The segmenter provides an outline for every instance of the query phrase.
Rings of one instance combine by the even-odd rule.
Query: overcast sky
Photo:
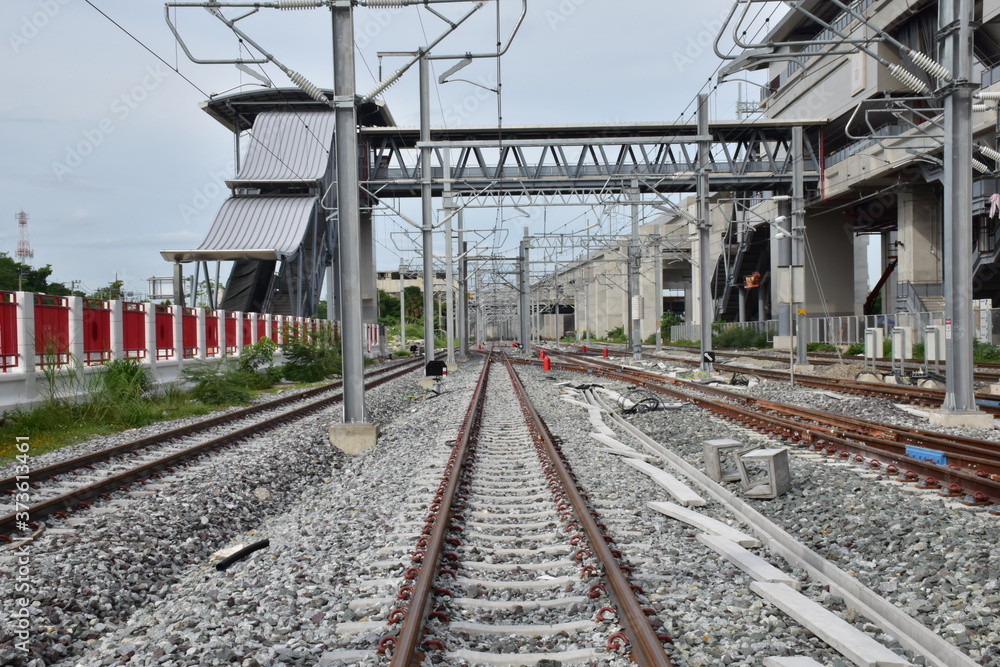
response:
[[[253,80],[229,65],[194,65],[183,56],[165,22],[163,2],[146,0],[7,0],[0,17],[0,79],[6,92],[0,100],[0,250],[13,256],[17,243],[16,212],[27,211],[34,266],[53,265],[55,282],[81,281],[88,292],[121,277],[127,289],[145,292],[147,276],[171,274],[158,250],[193,248],[201,242],[227,192],[220,184],[233,174],[233,136],[197,106],[207,96]],[[693,111],[692,100],[719,65],[710,44],[733,0],[703,0],[695,3],[658,0],[528,0],[528,18],[502,63],[503,124],[669,122]],[[333,85],[329,11],[262,11],[239,25],[280,60],[324,88]],[[442,32],[444,24],[424,9],[376,10],[356,9],[357,85],[361,93],[375,86],[379,51],[413,50]],[[435,125],[496,125],[497,100],[464,83],[439,86],[431,96]],[[231,32],[203,9],[178,10],[178,26],[198,57],[237,58],[240,46]],[[490,3],[437,48],[438,53],[491,50],[496,40],[495,4]],[[417,72],[413,70],[383,95],[399,125],[418,125]],[[393,232],[402,228],[389,218],[378,218],[378,268],[398,267]],[[714,98],[712,118],[735,119],[736,84],[729,84]],[[516,222],[551,229],[580,211],[554,209]],[[462,72],[465,77],[492,87],[496,84],[496,61],[480,61]],[[519,0],[501,0],[503,34],[507,34],[520,8]],[[97,11],[96,6],[194,83],[187,82]],[[462,15],[472,4],[441,5],[450,17]],[[279,87],[292,85],[272,66],[267,70]],[[386,58],[385,72],[393,71],[402,61]]]

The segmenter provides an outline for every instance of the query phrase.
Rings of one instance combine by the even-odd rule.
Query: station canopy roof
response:
[[[226,200],[222,205],[207,235],[198,248],[191,250],[162,250],[161,255],[166,261],[179,262],[252,259],[261,260],[286,260],[292,258],[298,251],[310,222],[314,216],[318,198],[314,196],[238,196]]]

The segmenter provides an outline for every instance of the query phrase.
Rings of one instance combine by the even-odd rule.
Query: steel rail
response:
[[[560,479],[567,497],[591,547],[603,566],[605,579],[608,585],[608,593],[617,606],[619,621],[630,640],[635,661],[644,667],[670,667],[671,663],[645,613],[636,599],[630,585],[581,493],[576,480],[568,469],[561,454],[556,447],[547,426],[530,401],[526,388],[516,372],[510,359],[505,357],[504,362],[522,407],[529,415],[535,432],[543,444]]]
[[[796,383],[817,388],[834,388],[839,391],[870,396],[894,396],[901,400],[905,399],[914,404],[930,406],[942,404],[945,393],[941,390],[910,385],[882,385],[874,383],[845,380],[835,380],[818,376],[803,374],[797,372],[795,378]],[[713,366],[715,370],[783,380],[788,380],[788,371],[740,366],[716,362]],[[978,407],[985,412],[1000,415],[1000,397],[983,393],[975,393]],[[763,361],[787,363],[787,359],[782,359],[774,356],[748,353],[737,350],[727,350],[739,356]],[[677,362],[697,367],[699,362],[695,359],[667,356],[660,354],[650,358]],[[975,380],[987,382],[996,382],[1000,377],[995,373],[975,373]],[[834,359],[819,359],[812,357],[818,353],[811,353],[810,363],[829,366],[838,362]],[[631,357],[633,353],[616,350],[609,350],[609,356],[620,357]],[[577,357],[580,353],[545,348],[551,354],[567,354]],[[674,349],[693,350],[682,346],[674,346]],[[879,366],[885,367],[888,362],[877,362]],[[988,364],[976,364],[981,367],[992,367]]]
[[[447,484],[443,480],[434,501],[439,507],[436,513],[432,512],[433,527],[419,564],[419,570],[408,607],[404,614],[401,629],[395,638],[388,637],[383,639],[379,646],[380,650],[389,646],[393,649],[390,667],[408,667],[421,664],[422,660],[421,644],[425,633],[424,623],[433,598],[435,575],[450,526],[452,507],[455,500],[470,443],[478,436],[492,356],[486,358],[446,468]]]
[[[775,418],[782,427],[801,426],[797,421],[783,421],[788,415],[817,423],[815,431],[810,430],[808,434],[814,437],[816,433],[833,436],[854,436],[879,443],[888,443],[882,447],[895,449],[908,443],[917,446],[925,446],[942,451],[972,470],[983,470],[990,474],[1000,475],[1000,447],[995,443],[975,438],[945,434],[907,427],[889,425],[860,418],[839,415],[729,392],[721,388],[687,383],[645,371],[615,366],[616,371],[620,368],[631,376],[652,383],[643,387],[650,389],[665,382],[678,386],[690,387],[702,392],[716,395],[724,399],[778,413]],[[592,363],[611,368],[612,364]],[[812,437],[804,441],[809,442],[816,438]]]
[[[326,385],[252,406],[132,441],[28,471],[33,479],[46,479],[105,461],[114,457],[153,445],[203,432],[247,417],[320,395],[341,386],[341,382],[337,381]],[[409,361],[373,370],[370,375],[401,369],[415,370],[422,362]],[[0,494],[13,492],[16,487],[17,476],[0,479]]]
[[[882,439],[860,433],[841,433],[789,419],[767,414],[731,403],[717,401],[688,394],[641,377],[628,371],[561,363],[553,364],[553,368],[591,373],[603,377],[629,382],[659,393],[684,400],[729,419],[735,419],[773,435],[777,430],[782,436],[795,438],[811,444],[814,449],[833,456],[839,448],[841,458],[848,458],[852,455],[871,458],[867,462],[875,471],[884,468],[891,475],[890,466],[897,468],[897,473],[915,483],[918,475],[923,475],[925,484],[930,488],[946,486],[951,495],[972,495],[976,500],[975,504],[1000,504],[1000,475],[981,470],[974,474],[956,467],[942,466],[910,457],[905,452],[905,446],[897,441]],[[519,361],[514,363],[533,364],[528,361]]]
[[[144,480],[158,473],[195,458],[210,450],[229,445],[258,434],[278,425],[304,416],[338,402],[343,396],[339,393],[293,409],[247,427],[201,443],[112,476],[46,500],[19,511],[15,511],[0,517],[0,538],[14,531],[18,524],[17,516],[26,512],[32,523],[63,510],[70,510],[104,494],[108,494],[136,481]],[[366,387],[373,388],[414,371],[411,366],[367,382]]]

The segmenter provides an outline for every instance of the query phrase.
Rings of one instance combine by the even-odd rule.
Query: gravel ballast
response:
[[[366,405],[382,428],[377,447],[355,457],[343,456],[328,444],[327,427],[339,418],[339,406],[282,428],[153,484],[151,490],[118,494],[113,503],[100,503],[66,534],[47,534],[31,545],[33,659],[13,649],[8,634],[0,635],[0,664],[128,665],[380,665],[388,662],[369,653],[382,636],[402,572],[478,377],[480,363],[472,360],[447,377],[445,394],[417,400],[415,377],[396,380],[366,394]],[[983,509],[960,510],[931,493],[919,494],[847,466],[795,454],[791,457],[792,491],[772,501],[748,501],[785,530],[960,648],[979,664],[1000,667],[1000,558],[994,544],[999,519]],[[556,381],[577,384],[594,380],[583,375],[519,367],[530,393],[612,535],[632,565],[662,628],[674,638],[670,656],[675,665],[760,665],[764,655],[809,655],[826,665],[848,665],[846,660],[750,590],[748,577],[695,539],[695,531],[645,507],[649,500],[667,500],[666,492],[614,455],[600,452],[584,407],[563,401]],[[702,470],[701,441],[715,437],[770,442],[692,408],[629,416],[628,420]],[[801,581],[803,593],[918,664],[923,664],[803,572],[764,552],[759,554]],[[220,573],[209,558],[214,551],[267,538],[271,544]],[[4,617],[13,612],[15,561],[3,551],[0,570]],[[713,502],[701,510],[733,524],[722,508]],[[625,391],[627,384],[599,381],[610,389]]]

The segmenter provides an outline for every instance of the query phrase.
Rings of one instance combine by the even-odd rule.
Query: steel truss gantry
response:
[[[508,127],[499,132],[497,128],[432,128],[430,141],[421,141],[419,129],[371,127],[359,130],[365,156],[362,184],[380,198],[419,196],[422,176],[421,148],[430,148],[433,195],[442,195],[445,181],[449,179],[453,196],[463,201],[502,196],[528,199],[558,195],[581,201],[623,191],[637,178],[641,191],[670,193],[695,192],[699,170],[698,142],[709,142],[710,191],[743,192],[788,189],[792,183],[791,133],[794,126],[812,127],[826,123],[820,120],[730,122],[710,124],[706,135],[698,135],[695,123]],[[807,183],[816,183],[821,173],[818,147],[807,141],[805,148],[804,176]],[[450,179],[445,178],[445,151],[449,152]]]

